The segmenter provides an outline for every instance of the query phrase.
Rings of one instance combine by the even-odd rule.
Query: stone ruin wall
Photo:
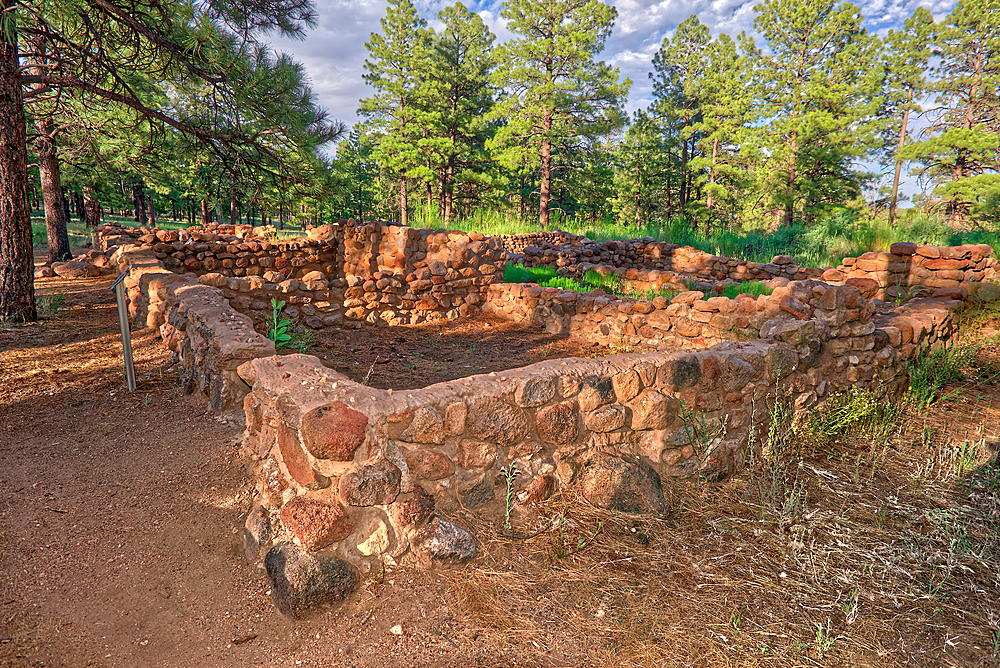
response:
[[[257,493],[242,534],[248,560],[264,559],[278,606],[293,617],[318,602],[336,600],[355,587],[360,576],[388,559],[415,558],[416,564],[461,563],[475,555],[475,537],[448,519],[459,507],[502,519],[506,489],[500,466],[517,465],[516,504],[538,503],[570,484],[596,505],[634,513],[663,511],[663,483],[697,476],[720,480],[741,467],[749,447],[759,446],[770,402],[779,394],[800,411],[849,386],[861,386],[898,397],[907,388],[906,365],[924,347],[948,341],[963,297],[980,284],[966,280],[940,287],[936,296],[914,299],[897,307],[873,299],[851,279],[888,280],[874,268],[874,276],[846,276],[844,285],[796,279],[774,290],[773,295],[702,298],[696,291],[669,299],[619,299],[600,294],[493,282],[501,263],[485,273],[483,310],[611,345],[649,345],[658,351],[643,354],[618,354],[598,359],[561,359],[407,391],[377,390],[353,382],[306,355],[274,356],[273,344],[253,330],[251,319],[230,307],[230,299],[268,294],[264,275],[221,277],[218,271],[199,276],[176,271],[185,260],[155,248],[206,245],[217,261],[233,260],[224,270],[263,268],[253,242],[266,257],[288,259],[289,276],[304,284],[310,271],[333,271],[290,262],[333,244],[316,239],[266,247],[260,240],[161,239],[154,244],[105,229],[101,247],[110,248],[112,262],[130,273],[126,280],[133,318],[156,328],[185,365],[184,383],[207,393],[214,410],[228,410],[242,402],[247,426],[243,446],[257,480]],[[343,234],[347,246],[354,239],[353,250],[344,250],[345,274],[428,271],[431,286],[447,285],[448,263],[480,261],[469,242],[487,241],[466,237],[464,258],[453,254],[449,237],[420,242],[431,237],[405,228],[377,232],[359,225],[358,236]],[[966,262],[965,271],[988,276],[993,260],[982,249],[939,249],[946,258]],[[237,260],[257,256],[258,265],[237,266]],[[385,302],[362,302],[376,314]],[[704,419],[704,430],[692,429],[693,421]]]
[[[995,280],[999,274],[991,246],[974,244],[948,247],[901,242],[892,244],[888,252],[868,252],[856,258],[846,257],[840,266],[823,269],[798,266],[790,255],[777,255],[768,263],[744,261],[655,240],[651,238],[597,242],[560,231],[499,238],[510,253],[511,263],[522,263],[529,267],[554,266],[563,274],[578,277],[591,270],[623,277],[638,291],[658,291],[662,288],[707,290],[727,282],[766,281],[778,288],[793,280],[818,279],[831,284],[855,284],[866,296],[885,300],[918,296],[945,296],[964,287],[966,297],[970,284]],[[928,293],[916,294],[918,288],[926,288]]]
[[[463,317],[482,303],[486,287],[502,280],[505,253],[499,243],[478,233],[441,232],[374,223],[361,225],[325,225],[311,231],[311,237],[284,242],[221,233],[216,229],[161,230],[104,226],[98,232],[103,249],[118,245],[151,252],[169,271],[198,274],[201,283],[220,289],[238,311],[260,318],[271,315],[270,298],[287,302],[286,315],[313,329],[361,322],[405,325],[443,317]]]
[[[274,550],[324,554],[364,573],[378,567],[380,559],[410,554],[421,565],[460,563],[475,555],[475,537],[446,519],[463,507],[502,523],[507,486],[500,467],[516,465],[515,500],[523,506],[541,502],[571,484],[592,504],[622,512],[659,514],[665,510],[663,484],[698,476],[717,481],[738,470],[766,433],[769,406],[778,396],[803,411],[839,389],[857,385],[898,397],[907,387],[906,364],[921,348],[945,341],[953,334],[958,300],[935,298],[916,300],[893,312],[876,312],[854,287],[793,282],[789,294],[810,292],[801,318],[785,311],[761,325],[761,339],[720,344],[700,350],[613,355],[596,359],[564,359],[432,385],[418,390],[377,390],[352,382],[305,355],[257,358],[239,369],[252,391],[244,401],[247,423],[244,445],[258,481],[256,498],[242,535],[249,559],[258,559]],[[823,319],[824,311],[843,313],[844,323],[834,327]]]

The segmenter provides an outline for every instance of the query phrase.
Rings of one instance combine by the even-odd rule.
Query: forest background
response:
[[[309,3],[278,2],[285,16],[296,7],[305,12],[288,26],[223,23],[225,33],[244,38],[228,46],[248,63],[228,99],[209,81],[194,82],[189,72],[130,70],[130,89],[143,108],[77,89],[68,95],[57,86],[25,79],[32,208],[47,211],[48,230],[36,223],[35,240],[59,251],[51,236],[74,215],[92,224],[114,213],[138,223],[250,222],[296,228],[347,217],[504,233],[559,227],[597,238],[650,236],[747,259],[764,259],[784,251],[815,267],[901,239],[926,242],[991,241],[1000,203],[1000,54],[1000,1],[966,0],[938,19],[920,7],[897,29],[871,34],[859,7],[847,2],[767,0],[754,5],[753,36],[713,34],[694,14],[662,42],[649,65],[653,101],[629,116],[625,111],[631,82],[600,58],[617,16],[614,6],[593,0],[509,0],[500,13],[512,38],[499,45],[480,15],[457,2],[434,17],[422,17],[410,0],[390,0],[378,31],[365,44],[364,80],[371,95],[359,101],[360,122],[348,130],[319,109],[302,65],[269,49],[259,35],[301,36],[316,17]],[[22,61],[42,72],[59,70],[43,40],[29,31],[21,40]],[[909,174],[923,194],[900,211],[899,181]],[[206,136],[226,128],[232,142]]]

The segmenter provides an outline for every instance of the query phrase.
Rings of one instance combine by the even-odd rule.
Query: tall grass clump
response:
[[[901,410],[899,406],[883,399],[869,389],[853,387],[835,395],[825,402],[821,408],[814,410],[806,422],[805,431],[815,439],[821,441],[829,441],[838,437],[854,435],[862,433],[873,441],[884,441],[891,434],[897,423]]]
[[[910,383],[907,395],[908,401],[920,409],[925,409],[938,401],[948,399],[957,392],[945,392],[946,388],[964,379],[963,370],[972,362],[977,350],[976,345],[947,345],[925,350],[913,361],[908,364]]]
[[[554,268],[546,267],[540,267],[528,268],[522,265],[508,265],[504,270],[503,276],[505,283],[540,283],[555,276],[556,272]]]

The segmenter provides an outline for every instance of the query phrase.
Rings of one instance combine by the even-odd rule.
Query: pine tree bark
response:
[[[149,226],[155,227],[157,223],[157,216],[155,208],[153,193],[149,193],[146,199]]]
[[[551,131],[553,122],[551,109],[546,108],[543,113],[542,126],[542,137],[540,149],[540,192],[539,215],[539,225],[542,230],[547,229],[549,221],[549,208],[551,188],[551,159],[551,143],[549,135]]]
[[[68,202],[64,199],[61,181],[61,174],[58,153],[53,135],[55,130],[53,122],[49,119],[39,119],[35,124],[39,136],[34,145],[37,154],[44,205],[48,248],[48,264],[72,258],[72,254],[70,248],[67,229],[68,217],[66,210]]]
[[[901,175],[902,162],[898,156],[898,152],[904,147],[907,134],[909,110],[909,101],[904,111],[903,118],[901,124],[894,178],[888,215],[890,229],[892,226],[896,216],[898,192]],[[909,100],[912,100],[912,92]]]
[[[142,226],[147,226],[148,223],[145,202],[145,195],[142,180],[138,179],[133,186],[133,193],[134,215],[135,219]]]
[[[453,205],[454,191],[453,181],[454,179],[454,156],[451,156],[446,169],[442,191],[444,225],[447,229],[451,218]]]
[[[716,165],[718,145],[718,136],[713,141],[712,147],[711,164],[711,169],[709,177],[709,183],[714,185],[716,181]],[[707,195],[706,205],[709,210],[713,209],[714,205],[713,189],[710,188]]]
[[[201,209],[202,225],[207,227],[210,223],[210,211],[207,199],[201,199]]]
[[[92,187],[88,186],[84,186],[82,195],[83,199],[83,207],[86,225],[89,228],[95,228],[100,225],[101,211],[100,204],[96,198],[96,194]]]
[[[399,189],[400,224],[403,227],[407,226],[408,198],[406,179],[405,175],[400,174]]]
[[[17,3],[13,0],[0,0],[0,28],[11,28],[0,32],[0,318],[15,321],[35,321],[37,317],[34,295],[32,234],[28,204],[28,190],[26,138],[26,124],[20,76],[20,67],[15,32],[11,24]]]

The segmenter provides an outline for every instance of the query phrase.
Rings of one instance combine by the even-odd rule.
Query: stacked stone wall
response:
[[[149,251],[121,251],[112,256],[119,269],[127,273],[124,283],[129,301],[129,314],[134,322],[157,329],[165,345],[176,354],[184,369],[181,380],[187,393],[199,390],[208,395],[210,408],[218,413],[239,408],[250,388],[240,378],[237,371],[239,365],[251,359],[275,353],[274,344],[255,330],[251,319],[233,309],[221,291],[201,284],[194,276],[177,274],[164,269],[160,261]]]
[[[182,230],[163,230],[106,226],[98,229],[101,248],[120,247],[151,252],[169,271],[198,274],[202,283],[220,289],[239,311],[259,316],[270,315],[272,297],[287,302],[286,314],[313,328],[353,322],[383,322],[394,325],[413,324],[433,318],[466,316],[482,302],[488,285],[501,280],[505,252],[497,241],[476,233],[421,230],[378,223],[357,225],[327,225],[311,231],[311,237],[284,242],[247,238],[194,228]]]
[[[507,489],[501,467],[515,467],[514,502],[525,505],[543,502],[559,489],[574,485],[591,504],[628,513],[663,513],[664,487],[670,480],[721,479],[738,470],[765,433],[770,405],[779,400],[806,411],[841,389],[860,386],[896,398],[907,388],[906,365],[924,348],[944,343],[953,335],[962,298],[991,268],[985,249],[947,251],[966,263],[960,282],[934,288],[937,294],[895,306],[865,294],[867,276],[844,276],[844,286],[797,278],[799,269],[784,269],[773,295],[704,298],[697,290],[646,301],[496,282],[503,251],[497,243],[473,236],[377,225],[347,225],[318,231],[309,239],[277,246],[277,256],[261,241],[176,234],[102,235],[113,264],[128,272],[126,280],[133,318],[154,328],[185,365],[184,383],[208,392],[213,409],[224,410],[242,401],[247,426],[243,445],[256,479],[256,495],[242,534],[248,559],[263,559],[278,606],[295,616],[318,601],[336,600],[357,586],[363,573],[411,553],[421,565],[463,563],[476,553],[475,537],[452,519],[461,508],[502,521]],[[530,321],[551,331],[602,343],[651,346],[656,352],[564,359],[403,391],[379,390],[355,383],[308,355],[275,356],[273,346],[230,303],[256,311],[270,295],[285,299],[304,316],[321,320],[353,311],[358,319],[417,307],[421,293],[429,294],[427,306],[464,312],[450,297],[463,288],[461,305],[476,307],[465,295],[484,295],[483,309],[507,318]],[[220,271],[196,275],[187,262],[192,251],[197,262],[234,260],[229,277]],[[335,247],[344,277],[333,279],[318,257]],[[926,271],[954,271],[910,259]],[[235,260],[254,256],[259,263],[240,267]],[[903,271],[879,266],[870,271],[901,275]],[[263,274],[234,275],[252,267],[264,268]],[[273,269],[258,261],[275,258]]]
[[[790,317],[802,320],[817,319],[831,327],[831,337],[849,336],[862,331],[867,334],[877,303],[862,299],[860,290],[853,286],[834,286],[818,281],[793,281],[786,286],[775,288],[771,295],[738,295],[735,299],[719,296],[706,298],[701,291],[685,291],[668,300],[660,295],[649,301],[614,297],[599,291],[581,294],[574,291],[540,287],[534,284],[501,284],[492,286],[484,309],[506,319],[529,322],[552,333],[562,333],[614,347],[645,346],[660,350],[701,349],[726,341],[757,339],[765,322],[776,317]]]
[[[906,298],[921,288],[940,291],[955,290],[968,290],[977,283],[994,280],[997,276],[997,261],[992,257],[993,249],[987,245],[967,245],[947,247],[909,243],[893,243],[888,252],[869,252],[855,258],[845,257],[841,266],[822,273],[823,280],[830,282],[852,282],[867,289],[875,296],[891,299]]]
[[[510,262],[523,264],[528,267],[555,266],[565,275],[582,276],[587,270],[611,271],[622,276],[631,271],[636,278],[639,272],[670,272],[683,275],[690,280],[713,281],[727,281],[766,280],[777,278],[800,280],[820,277],[822,269],[799,267],[789,255],[776,255],[770,263],[751,262],[712,254],[689,247],[658,241],[650,238],[598,242],[564,233],[565,242],[559,238],[550,238],[540,235],[518,235],[516,243],[505,238],[504,245],[511,249]],[[643,279],[654,283],[658,276]],[[529,237],[522,242],[521,237]]]
[[[945,341],[952,335],[959,301],[941,298],[917,300],[886,313],[876,313],[856,288],[822,286],[798,316],[785,309],[761,324],[758,340],[719,344],[703,350],[612,355],[604,358],[555,360],[406,391],[376,390],[353,382],[323,367],[315,357],[300,355],[254,359],[239,370],[254,390],[244,401],[247,423],[244,446],[258,480],[256,500],[243,534],[249,558],[260,558],[269,548],[323,553],[365,573],[387,555],[397,559],[409,551],[423,564],[460,562],[474,555],[474,538],[446,519],[462,507],[502,522],[506,492],[501,467],[516,466],[515,500],[524,505],[542,502],[560,488],[574,484],[591,503],[623,512],[656,514],[665,511],[663,485],[671,479],[722,479],[739,468],[767,430],[769,406],[776,398],[804,411],[831,393],[853,385],[891,396],[899,396],[907,385],[905,365],[921,348]],[[813,281],[790,285],[789,297],[821,286]]]

